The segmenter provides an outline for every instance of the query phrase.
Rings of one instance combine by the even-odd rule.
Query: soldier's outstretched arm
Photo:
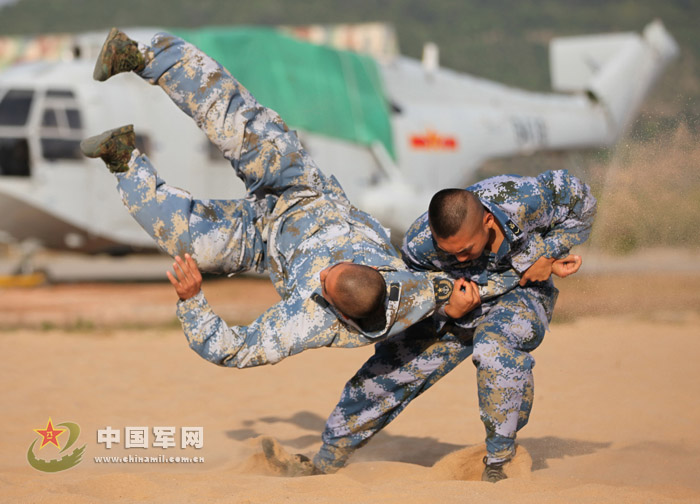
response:
[[[265,252],[264,242],[256,225],[254,206],[246,200],[197,200],[188,192],[168,185],[159,176],[147,157],[134,150],[127,171],[116,174],[120,193],[124,204],[132,216],[153,239],[161,250],[172,256],[183,256],[186,252],[193,256],[204,271],[222,273],[230,273],[253,269],[262,271]]]
[[[358,330],[346,327],[333,313],[322,309],[313,298],[303,300],[296,291],[289,297],[274,305],[248,326],[228,326],[222,318],[215,314],[201,290],[202,278],[196,263],[190,256],[176,257],[172,273],[168,271],[168,277],[180,298],[177,307],[177,314],[191,348],[203,358],[217,365],[242,368],[276,363],[285,358],[308,349],[332,345],[336,346],[353,347],[370,344],[375,341],[366,337]]]
[[[518,285],[520,278],[519,274],[513,269],[506,270],[508,271],[494,273],[490,273],[488,276],[487,285],[478,285],[478,290],[481,297],[481,301],[484,302],[492,299],[506,293],[514,288]]]
[[[390,295],[389,304],[397,305],[387,310],[391,318],[383,322],[376,332],[363,329],[348,321],[341,321],[341,316],[322,299],[315,295],[305,299],[296,291],[270,308],[249,325],[229,327],[222,318],[215,314],[202,292],[196,287],[189,291],[186,286],[183,291],[193,296],[178,302],[177,314],[190,345],[202,358],[219,365],[242,368],[276,363],[285,358],[309,349],[324,347],[336,347],[351,348],[372,344],[400,332],[432,314],[437,303],[433,285],[428,276],[424,291],[409,289],[401,295],[405,302],[401,303],[398,296],[394,297],[394,288]],[[196,268],[193,262],[188,262],[190,268]],[[178,262],[177,274],[183,266]],[[448,284],[451,293],[451,282],[445,279]]]
[[[220,366],[243,368],[274,364],[285,358],[309,349],[330,346],[336,342],[342,324],[336,319],[330,320],[322,311],[312,308],[295,295],[275,304],[249,325],[245,326],[228,326],[224,320],[213,311],[201,289],[196,295],[188,299],[178,301],[177,314],[190,347],[204,359]],[[343,339],[342,346],[349,347],[371,344],[372,340],[364,337],[358,331],[352,339]]]

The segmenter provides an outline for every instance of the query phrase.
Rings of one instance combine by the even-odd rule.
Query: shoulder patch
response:
[[[389,300],[394,302],[399,300],[399,298],[400,288],[398,283],[392,283],[391,286],[390,291]]]
[[[313,301],[314,301],[324,309],[328,308],[329,304],[322,296],[316,293],[313,293],[311,297]]]
[[[522,233],[522,232],[518,226],[509,219],[506,223],[507,226],[515,236],[519,237]]]
[[[453,283],[449,280],[445,278],[438,278],[433,280],[436,302],[441,303],[446,302],[450,297],[452,293],[453,289]]]

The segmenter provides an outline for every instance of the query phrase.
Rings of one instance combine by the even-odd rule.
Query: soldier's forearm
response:
[[[520,279],[520,275],[515,270],[511,269],[501,273],[490,275],[486,285],[480,285],[478,288],[480,297],[482,303],[499,296],[509,291],[518,286]]]
[[[224,321],[213,312],[201,290],[198,294],[186,300],[179,301],[177,305],[177,314],[190,347],[199,355],[206,360],[215,364],[223,366],[231,366],[231,359],[238,354],[245,341],[244,336],[240,334],[236,327],[228,327]]]

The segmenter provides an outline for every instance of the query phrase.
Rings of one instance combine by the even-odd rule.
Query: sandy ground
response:
[[[348,467],[334,475],[291,479],[273,476],[259,459],[261,435],[275,436],[287,450],[312,455],[318,447],[325,418],[336,402],[344,383],[372,352],[372,348],[314,350],[269,367],[245,370],[221,369],[200,359],[187,346],[173,319],[175,295],[166,283],[57,285],[33,289],[0,290],[0,328],[2,435],[0,439],[0,492],[2,502],[90,503],[99,502],[369,503],[500,502],[575,503],[700,502],[700,440],[697,435],[700,408],[696,395],[700,389],[700,273],[666,273],[584,274],[562,283],[556,322],[535,355],[536,399],[530,423],[521,433],[521,461],[512,478],[494,485],[465,479],[479,474],[484,429],[478,418],[474,368],[468,361],[414,403],[401,416],[353,457]],[[50,416],[54,424],[76,421],[83,430],[75,446],[87,444],[83,461],[71,470],[52,474],[36,471],[27,463],[27,450]],[[251,320],[277,297],[268,282],[254,279],[209,279],[204,288],[213,305],[231,321]],[[182,427],[199,426],[204,430],[204,448],[124,448],[124,427],[147,426],[152,436],[153,427],[174,426],[178,437]],[[96,463],[95,456],[160,456],[203,457],[204,463]],[[97,431],[108,426],[121,431],[122,443],[109,449],[97,442]],[[59,458],[58,450],[51,445],[35,451],[40,459]]]

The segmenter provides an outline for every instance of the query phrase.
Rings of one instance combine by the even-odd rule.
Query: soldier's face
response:
[[[339,275],[348,267],[353,263],[347,262],[340,262],[326,268],[320,272],[320,281],[322,288],[322,295],[331,305],[336,306],[334,302],[334,297],[336,293],[336,286]]]
[[[444,252],[453,256],[460,262],[466,262],[474,260],[480,257],[483,253],[490,239],[490,231],[494,218],[492,214],[488,212],[484,212],[482,217],[477,218],[472,221],[468,220],[456,234],[447,238],[439,238],[434,235],[438,248]]]

